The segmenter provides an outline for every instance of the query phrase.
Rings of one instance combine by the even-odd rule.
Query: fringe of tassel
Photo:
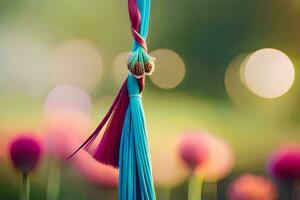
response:
[[[109,110],[102,120],[93,132],[84,142],[69,158],[75,155],[79,150],[83,148],[88,151],[88,149],[97,137],[102,129],[107,124],[104,134],[101,140],[99,145],[95,151],[93,157],[97,160],[104,164],[113,166],[117,168],[119,160],[119,148],[122,129],[126,111],[128,104],[127,80],[125,80],[122,86],[112,104]]]
[[[93,132],[83,143],[73,154],[69,156],[69,158],[73,157],[79,150],[83,149],[88,150],[99,134],[106,124],[105,131],[101,140],[98,146],[93,154],[93,157],[100,162],[104,164],[109,165],[115,168],[119,168],[119,157],[120,141],[127,108],[128,108],[129,100],[127,85],[127,78],[122,85],[122,86],[114,100],[109,110],[102,120]],[[140,94],[144,88],[144,78],[140,78],[142,79],[138,79],[138,83]]]

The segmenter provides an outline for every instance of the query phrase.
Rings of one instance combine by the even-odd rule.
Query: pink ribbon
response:
[[[147,47],[146,42],[143,38],[139,33],[140,29],[141,15],[139,10],[138,7],[136,0],[128,0],[128,5],[129,15],[131,22],[131,28],[133,37],[136,42],[142,47],[143,47],[146,52],[147,52]]]

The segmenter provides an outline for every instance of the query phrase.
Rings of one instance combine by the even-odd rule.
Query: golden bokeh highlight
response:
[[[178,152],[176,140],[172,137],[166,136],[162,136],[159,138],[165,142],[158,144],[152,144],[151,149],[152,164],[153,172],[154,183],[165,188],[173,188],[177,186],[183,182],[187,178],[188,172],[182,164],[178,155]]]
[[[251,92],[249,92],[242,82],[244,82],[243,81],[240,76],[240,70],[249,56],[249,53],[244,53],[236,56],[229,64],[225,72],[224,81],[225,88],[228,95],[235,104],[240,105],[248,104],[253,98],[253,96]]]
[[[255,94],[261,97],[270,99],[279,97],[286,93],[292,86],[295,78],[294,66],[292,62],[288,56],[282,52],[278,50],[274,49],[266,48],[257,51],[251,54],[246,60],[240,71],[243,82],[248,89]]]
[[[155,69],[153,73],[150,77],[151,81],[157,86],[164,89],[169,89],[177,87],[183,80],[185,75],[185,65],[182,59],[178,54],[171,50],[167,49],[159,49],[150,53],[150,55],[156,59],[155,62]]]
[[[127,63],[129,55],[129,53],[127,52],[123,52],[116,56],[113,62],[113,77],[116,84],[120,86],[124,81],[129,73],[127,67]]]
[[[75,86],[65,85],[58,85],[50,91],[45,99],[44,104],[44,111],[46,115],[51,115],[51,114],[63,111],[74,111],[79,112],[88,116],[90,115],[92,107],[92,103],[89,94],[84,90],[80,88]]]
[[[14,30],[4,31],[0,30],[0,55],[1,59],[0,74],[0,90],[6,90],[10,91],[15,89],[24,91],[34,96],[42,96],[49,88],[51,84],[49,73],[50,73],[49,64],[49,56],[50,58],[49,49],[49,45],[46,41],[42,40],[38,34],[21,30]]]
[[[91,43],[85,40],[81,39],[70,39],[60,44],[54,49],[51,62],[51,66],[53,70],[53,80],[55,84],[70,84],[79,86],[86,89],[90,90],[95,88],[99,82],[103,71],[102,67],[102,60],[98,51],[96,47]]]

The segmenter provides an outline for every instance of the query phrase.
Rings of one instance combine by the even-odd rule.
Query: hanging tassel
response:
[[[147,54],[147,49],[146,40],[148,32],[150,9],[150,0],[128,0],[128,7],[131,24],[132,35],[134,40],[132,50],[127,65],[130,72],[127,79],[124,82],[118,94],[112,104],[108,112],[91,135],[70,157],[74,156],[81,148],[88,149],[97,137],[102,129],[106,127],[102,138],[93,155],[95,159],[102,163],[119,169],[119,185],[118,190],[119,193],[118,200],[156,200],[152,176],[152,173],[145,121],[141,98],[141,94],[144,88],[145,75],[152,74],[154,67],[154,59]]]
[[[153,59],[147,53],[147,48],[145,40],[147,36],[148,32],[150,9],[150,0],[128,0],[129,15],[131,22],[134,41],[132,52],[128,61],[128,68],[132,75],[129,75],[127,81],[127,85],[129,97],[129,105],[127,110],[123,127],[120,149],[119,168],[119,200],[139,200],[143,199],[148,200],[152,200],[156,199],[152,177],[152,172],[150,158],[144,114],[141,98],[141,94],[139,94],[138,82],[136,78],[140,78],[144,79],[145,74],[152,74],[154,67]]]
[[[150,162],[149,151],[147,136],[145,125],[144,113],[141,100],[141,96],[139,92],[137,81],[132,75],[129,75],[127,82],[127,84],[130,101],[127,111],[123,127],[120,149],[119,170],[119,200],[140,200],[142,199],[151,200],[155,199],[155,193],[152,178],[152,171]]]

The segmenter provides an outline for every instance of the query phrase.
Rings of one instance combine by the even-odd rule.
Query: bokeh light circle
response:
[[[0,30],[0,44],[1,42],[0,51],[0,90],[6,90],[10,91],[13,89],[23,90],[29,93],[34,96],[39,96],[43,95],[45,91],[51,86],[49,64],[50,55],[49,46],[46,41],[42,40],[40,35],[30,32],[25,32],[21,30],[17,31],[16,30],[12,31],[11,30],[7,31]]]
[[[80,88],[75,86],[65,85],[58,85],[50,91],[46,98],[44,102],[44,111],[46,115],[50,115],[57,112],[64,111],[76,111],[88,115],[90,114],[92,105],[90,97],[86,91]]]
[[[151,144],[151,156],[153,172],[153,176],[155,184],[162,187],[167,188],[173,188],[184,182],[184,181],[188,175],[188,171],[187,171],[185,166],[181,164],[178,152],[177,145],[175,138],[171,136],[160,136],[160,140],[164,140],[164,143],[160,143],[154,142],[156,143]]]
[[[121,85],[124,81],[126,78],[128,74],[127,63],[129,55],[129,53],[127,52],[123,52],[116,56],[113,62],[113,74],[114,80],[117,85]]]
[[[156,58],[155,63],[155,69],[153,73],[150,77],[151,81],[156,85],[161,88],[165,89],[169,89],[174,88],[180,84],[184,78],[185,74],[185,65],[182,59],[178,54],[171,50],[167,49],[159,49],[149,53],[152,57]]]
[[[247,90],[242,82],[240,74],[240,70],[242,66],[243,66],[249,55],[249,53],[244,53],[237,55],[229,64],[225,72],[224,77],[224,83],[226,91],[228,95],[235,104],[240,105],[248,105],[248,102],[251,101],[251,97],[253,97],[253,94]]]
[[[152,153],[152,158],[153,176],[154,182],[158,185],[167,188],[172,188],[182,183],[188,174],[188,172],[186,171],[184,166],[182,166],[178,158],[177,151],[176,147],[171,145],[165,146],[164,144],[164,150],[160,149],[160,152],[158,152]]]
[[[266,49],[262,49],[255,52],[249,56],[240,71],[243,82],[247,88],[255,94],[261,97],[268,98],[276,98],[281,96],[287,92],[291,87],[294,81],[295,77],[295,73],[293,64],[289,57],[279,50],[267,48]]]
[[[52,58],[51,62],[51,66],[53,70],[53,80],[55,84],[69,84],[76,85],[82,87],[86,89],[94,89],[99,82],[102,74],[102,60],[99,53],[97,49],[94,45],[89,42],[82,39],[71,39],[60,44],[54,49]]]

